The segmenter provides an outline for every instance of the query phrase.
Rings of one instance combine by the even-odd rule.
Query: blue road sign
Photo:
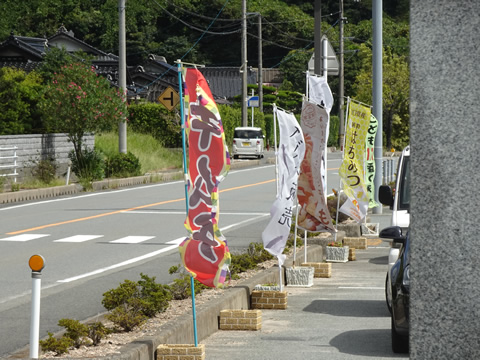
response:
[[[247,106],[250,107],[259,107],[259,97],[257,96],[251,96],[247,98]]]

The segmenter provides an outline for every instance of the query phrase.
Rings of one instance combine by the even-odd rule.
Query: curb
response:
[[[153,173],[135,177],[112,179],[108,179],[92,182],[92,191],[99,191],[109,189],[114,189],[131,186],[154,183],[165,182],[183,179],[184,175],[183,170]],[[59,196],[72,195],[85,192],[84,188],[78,184],[66,185],[40,189],[26,190],[4,193],[0,193],[0,204],[40,200]],[[237,169],[260,165],[260,160],[251,160],[247,161],[232,161],[231,169]]]

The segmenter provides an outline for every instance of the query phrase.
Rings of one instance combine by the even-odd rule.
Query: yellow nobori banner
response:
[[[349,106],[348,119],[346,128],[344,158],[339,173],[344,185],[344,192],[354,203],[363,214],[365,203],[368,208],[369,200],[364,180],[364,170],[365,144],[371,117],[371,108],[355,102],[350,102]]]

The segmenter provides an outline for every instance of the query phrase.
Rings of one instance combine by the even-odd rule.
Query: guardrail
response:
[[[8,176],[12,176],[14,177],[14,181],[16,184],[18,174],[17,170],[18,166],[17,163],[17,159],[18,157],[16,152],[18,148],[17,146],[12,146],[14,147],[0,147],[0,170],[5,169],[9,170],[13,168],[13,173],[0,174],[0,176],[4,177]],[[4,164],[4,159],[11,159],[13,163]],[[2,152],[9,152],[13,155],[1,156]]]
[[[382,183],[386,185],[394,181],[395,181],[395,174],[397,166],[398,158],[399,157],[391,157],[389,158],[384,158],[382,163],[383,165],[383,179]]]

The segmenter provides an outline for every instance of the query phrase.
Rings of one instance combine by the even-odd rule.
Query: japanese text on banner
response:
[[[365,150],[365,143],[369,126],[371,113],[371,109],[355,102],[350,102],[345,140],[345,151],[343,161],[339,171],[339,174],[344,184],[344,192],[359,211],[358,215],[353,217],[357,221],[361,221],[366,215],[368,208],[368,196],[365,185],[364,178],[364,171],[363,166]],[[345,212],[347,215],[352,216],[350,214]]]
[[[369,208],[373,208],[378,206],[375,200],[375,187],[374,183],[376,167],[375,169],[374,147],[376,134],[377,133],[378,123],[377,119],[371,114],[366,140],[365,175],[365,181],[366,189],[368,194],[369,202]]]
[[[219,209],[218,186],[228,172],[230,165],[229,153],[225,143],[225,137],[222,123],[218,110],[206,81],[202,74],[196,69],[188,69],[184,72],[185,100],[189,107],[186,131],[188,136],[189,150],[188,183],[188,213],[184,224],[190,235],[179,247],[184,266],[197,280],[210,287],[218,287],[224,283],[230,260],[230,255],[227,244],[218,227]]]
[[[280,265],[282,265],[285,259],[283,252],[285,247],[292,223],[292,219],[297,188],[297,182],[300,169],[300,165],[304,157],[305,151],[305,144],[302,130],[293,114],[290,114],[278,109],[274,105],[274,111],[277,115],[280,132],[280,138],[279,149],[277,154],[278,170],[279,176],[278,180],[281,186],[278,195],[271,208],[271,220],[263,232],[262,237],[264,248],[273,255],[277,257]]]

